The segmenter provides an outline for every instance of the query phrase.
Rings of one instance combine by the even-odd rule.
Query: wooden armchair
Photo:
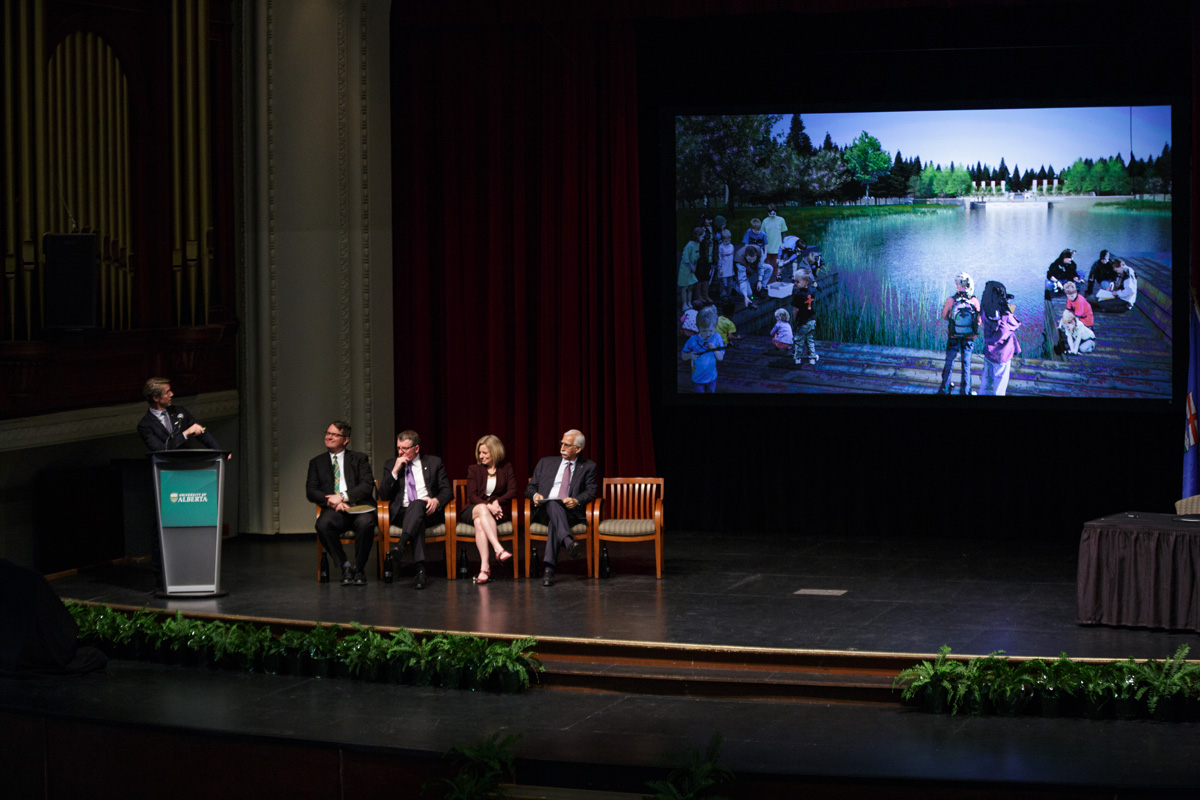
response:
[[[432,544],[443,543],[445,551],[444,555],[447,579],[453,578],[452,550],[449,546],[450,532],[455,526],[457,506],[453,498],[444,510],[444,523],[434,526],[426,526],[424,533],[424,539],[427,551]],[[382,533],[380,551],[380,571],[382,577],[383,559],[402,534],[401,528],[391,525],[389,500],[380,499],[377,504],[378,528]]]
[[[375,529],[375,544],[377,551],[377,555],[379,579],[383,579],[383,562],[384,552],[380,544],[382,527],[378,524]],[[317,540],[317,560],[318,582],[320,579],[320,564],[325,551],[319,534]],[[355,538],[346,531],[339,538],[343,546],[354,543]],[[317,503],[315,507],[315,516],[319,517],[323,507]],[[378,495],[378,480],[375,484],[376,496]],[[384,506],[386,507],[386,501],[382,501]],[[386,515],[382,520],[386,521]]]
[[[585,507],[585,522],[572,526],[571,535],[577,541],[582,541],[585,546],[586,571],[589,578],[594,576],[592,553],[595,528],[600,508],[601,499],[597,498]],[[524,575],[528,579],[530,572],[532,541],[546,542],[549,528],[544,524],[531,522],[533,503],[527,497],[524,501],[523,521],[525,533],[524,555],[525,565]]]
[[[449,528],[448,557],[451,561],[449,578],[457,578],[458,546],[460,542],[469,541],[473,543],[477,534],[472,519],[456,519],[454,526]],[[498,538],[503,542],[507,540],[509,544],[508,548],[513,556],[511,560],[514,580],[518,577],[517,521],[518,517],[518,499],[514,497],[511,501],[511,521],[498,524]],[[456,480],[452,482],[456,509],[465,510],[467,505],[466,492],[467,480]]]
[[[599,574],[600,543],[604,541],[637,542],[642,541],[653,541],[655,545],[656,565],[656,577],[661,579],[663,566],[663,506],[664,478],[604,478],[602,492],[604,503],[604,515],[598,515],[598,523],[595,529],[596,545],[594,559],[595,571]]]

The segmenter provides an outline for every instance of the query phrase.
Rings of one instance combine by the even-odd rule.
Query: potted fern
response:
[[[919,699],[925,711],[932,713],[945,713],[949,697],[955,690],[955,684],[962,675],[964,668],[963,664],[949,659],[950,646],[944,644],[939,649],[938,654],[933,661],[923,661],[900,672],[894,680],[894,687],[902,686],[901,698],[907,700]]]
[[[338,639],[338,630],[335,626],[318,624],[307,634],[309,665],[313,677],[326,678],[330,677],[332,665],[337,653]]]
[[[403,627],[392,632],[391,637],[385,641],[384,658],[389,682],[397,684],[411,680],[414,667],[421,657],[421,649],[412,632]]]
[[[297,630],[289,629],[281,633],[277,640],[283,651],[282,666],[282,672],[289,675],[302,676],[307,672],[307,663],[309,643],[307,633]]]
[[[1174,655],[1162,661],[1148,660],[1138,666],[1139,684],[1135,697],[1140,700],[1145,697],[1148,710],[1152,718],[1162,721],[1173,721],[1182,717],[1182,710],[1187,697],[1195,691],[1197,676],[1200,672],[1200,664],[1186,662],[1186,656],[1191,648],[1186,644],[1180,644]]]

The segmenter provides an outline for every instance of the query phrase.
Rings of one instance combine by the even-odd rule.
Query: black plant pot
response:
[[[404,683],[405,677],[405,670],[402,662],[397,660],[388,662],[385,672],[387,682],[394,684],[400,684]]]
[[[1119,720],[1133,720],[1139,718],[1141,703],[1133,698],[1126,698],[1116,697],[1113,702],[1113,713],[1115,718]]]
[[[332,666],[332,678],[346,680],[352,678],[350,667],[345,663],[339,660],[334,660]]]
[[[994,696],[996,711],[999,716],[1010,717],[1017,717],[1024,713],[1030,702],[1032,696],[1024,692],[1016,692],[1011,694]]]
[[[432,664],[422,664],[412,667],[407,671],[411,676],[408,682],[417,686],[432,686],[435,672]]]
[[[1174,722],[1183,719],[1184,698],[1180,695],[1173,695],[1159,698],[1154,711],[1150,715],[1153,720],[1164,722]]]
[[[283,664],[283,659],[280,653],[276,652],[263,653],[261,663],[263,672],[272,675],[280,674]]]
[[[1057,693],[1041,692],[1038,696],[1040,716],[1047,718],[1057,718],[1065,715],[1064,710],[1065,702],[1063,697]]]
[[[927,686],[923,694],[923,708],[927,713],[940,714],[945,713],[948,709],[948,691],[944,686],[938,685]]]
[[[1085,696],[1083,701],[1082,712],[1084,717],[1090,719],[1105,719],[1110,718],[1113,712],[1113,699],[1107,696],[1099,697]]]
[[[328,657],[314,657],[310,655],[308,662],[311,675],[316,678],[325,679],[330,677],[332,659]]]

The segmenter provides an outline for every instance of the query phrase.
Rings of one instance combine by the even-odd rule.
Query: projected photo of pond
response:
[[[1013,396],[1170,398],[1172,369],[1171,108],[1129,107],[829,114],[676,116],[672,321],[678,393],[801,393],[1002,394]]]

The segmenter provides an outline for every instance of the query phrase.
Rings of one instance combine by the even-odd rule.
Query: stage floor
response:
[[[165,600],[154,597],[154,576],[148,564],[105,566],[54,579],[52,585],[62,598],[280,620],[336,622],[488,634],[810,650],[928,654],[948,643],[955,654],[983,655],[996,650],[1023,657],[1164,658],[1184,642],[1200,658],[1200,633],[1087,627],[1075,624],[1077,541],[1009,541],[809,537],[794,539],[752,534],[723,535],[670,532],[666,541],[664,579],[655,580],[651,545],[616,545],[610,548],[614,574],[607,580],[586,578],[583,562],[560,559],[557,583],[552,587],[501,573],[486,587],[462,580],[446,581],[442,561],[430,561],[428,588],[416,592],[409,563],[390,586],[376,580],[373,555],[365,588],[317,583],[314,537],[237,537],[224,542],[222,583],[227,596],[202,600]],[[477,554],[472,550],[472,571],[478,569]]]
[[[928,715],[897,704],[800,702],[622,692],[548,686],[515,696],[112,661],[104,672],[56,681],[0,681],[0,709],[18,715],[149,730],[188,731],[207,737],[378,754],[438,754],[497,732],[517,734],[517,783],[640,793],[659,772],[662,756],[704,746],[714,731],[724,736],[723,762],[738,773],[778,787],[771,796],[794,796],[798,784],[809,797],[1192,797],[1200,781],[1200,724]],[[613,578],[587,580],[581,562],[561,562],[556,586],[508,578],[483,587],[433,574],[426,591],[413,590],[411,575],[358,588],[316,583],[313,539],[242,537],[224,543],[224,598],[199,601],[164,601],[153,597],[153,574],[147,565],[110,566],[54,579],[51,585],[65,598],[297,621],[350,622],[431,630],[710,645],[923,653],[949,643],[957,654],[983,654],[999,648],[1018,656],[1165,657],[1186,641],[1200,654],[1200,635],[1075,625],[1075,544],[812,538],[786,543],[775,536],[670,534],[664,579],[655,580],[650,547],[613,547]],[[840,595],[795,594],[804,589],[846,591]],[[178,786],[177,777],[163,772],[161,786]]]

